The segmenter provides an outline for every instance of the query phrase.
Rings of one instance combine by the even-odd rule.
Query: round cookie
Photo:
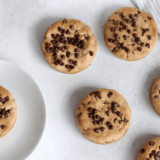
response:
[[[148,55],[154,47],[156,43],[158,35],[157,30],[157,26],[155,21],[153,17],[149,14],[136,8],[126,7],[118,10],[113,13],[108,19],[104,27],[104,37],[106,44],[111,52],[116,56],[121,59],[129,61],[133,61],[141,59]]]
[[[140,150],[138,154],[137,160],[160,160],[160,137],[155,137],[157,138],[154,138],[149,141],[145,144],[143,146]]]
[[[72,19],[65,19],[63,20],[57,21],[50,26],[46,32],[43,39],[42,46],[42,50],[46,60],[51,66],[51,67],[60,72],[69,74],[73,74],[81,71],[88,67],[92,62],[96,54],[97,50],[97,44],[96,39],[92,32],[91,28],[82,22],[78,20]]]
[[[153,107],[155,111],[159,116],[160,114],[160,75],[159,75],[152,85],[151,89],[150,90],[150,99]]]
[[[103,89],[98,89],[86,95],[80,102],[77,109],[76,114],[76,119],[77,125],[80,131],[83,135],[85,137],[89,140],[95,143],[100,144],[108,144],[113,143],[121,139],[126,133],[129,127],[131,120],[131,113],[130,108],[125,99],[117,92],[113,90]]]
[[[11,130],[14,125],[16,121],[17,116],[16,103],[13,97],[10,92],[1,86],[0,87],[0,138],[4,136]]]

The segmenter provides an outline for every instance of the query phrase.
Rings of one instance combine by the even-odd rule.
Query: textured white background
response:
[[[160,117],[154,111],[149,100],[149,89],[153,81],[160,73],[160,54],[159,49],[160,39],[158,39],[156,46],[150,54],[144,59],[134,62],[128,62],[119,59],[112,55],[106,46],[103,37],[103,27],[109,16],[113,11],[122,7],[134,6],[130,0],[43,0],[0,0],[0,58],[16,64],[30,74],[40,87],[44,95],[47,106],[47,118],[45,132],[39,144],[32,154],[26,160],[98,160],[135,160],[139,149],[144,143],[155,136],[160,135]],[[74,118],[77,105],[81,98],[91,91],[98,88],[108,88],[116,90],[125,97],[131,108],[132,115],[132,119],[130,127],[126,135],[119,141],[113,144],[107,145],[98,145],[88,141],[78,131]],[[79,19],[91,27],[96,37],[98,44],[98,50],[95,59],[90,67],[80,73],[73,75],[68,75],[60,73],[52,69],[46,62],[41,51],[41,43],[44,33],[49,26],[54,22],[65,17]],[[4,70],[6,68],[0,68]]]

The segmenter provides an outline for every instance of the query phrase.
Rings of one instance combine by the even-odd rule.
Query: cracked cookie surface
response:
[[[157,30],[157,26],[155,21],[153,17],[149,14],[136,8],[126,7],[115,11],[108,19],[104,27],[104,37],[106,44],[111,52],[116,56],[121,59],[123,59],[129,61],[133,61],[141,59],[148,55],[154,47],[156,43],[158,35]]]
[[[80,102],[77,109],[76,114],[76,119],[77,125],[80,131],[84,137],[93,142],[99,144],[108,144],[113,143],[121,139],[126,133],[129,127],[131,120],[131,113],[130,108],[125,99],[117,92],[113,90],[103,89],[98,89],[86,95]]]
[[[0,138],[4,136],[11,130],[14,125],[16,121],[17,115],[16,103],[11,93],[7,90],[1,86],[0,87]]]
[[[50,26],[46,32],[43,39],[42,46],[42,50],[46,60],[51,66],[51,67],[60,72],[70,74],[78,73],[88,67],[92,62],[96,54],[97,50],[97,44],[96,39],[92,32],[91,28],[82,22],[78,20],[72,19],[66,19],[58,21],[57,21]]]
[[[138,154],[137,160],[160,160],[160,137],[156,137],[152,139],[145,144],[143,145]]]
[[[150,90],[150,99],[153,107],[155,111],[159,116],[160,114],[160,74],[155,81],[153,83]]]

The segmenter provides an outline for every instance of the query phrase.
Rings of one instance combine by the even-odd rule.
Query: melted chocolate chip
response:
[[[140,44],[142,48],[143,46],[144,48],[144,43],[143,42]]]
[[[129,27],[127,25],[123,25],[123,29],[127,29]]]
[[[137,49],[140,53],[142,50],[142,48],[141,47],[137,47]]]
[[[141,149],[141,151],[139,152],[144,153],[145,151],[145,149]]]
[[[68,35],[72,33],[68,30],[67,29],[65,33]]]
[[[152,38],[152,36],[148,35],[148,40],[151,40]]]
[[[67,51],[66,54],[67,57],[70,57],[71,56],[71,52],[69,51]]]
[[[103,127],[98,128],[102,131],[104,131],[106,129]]]
[[[6,127],[3,123],[1,126],[1,129],[4,129]]]
[[[90,56],[93,56],[94,54],[94,52],[93,51],[89,51]]]
[[[70,25],[70,29],[73,30],[74,30],[74,26],[72,25]]]
[[[108,111],[104,112],[107,114],[108,117],[110,115],[110,111]]]
[[[148,16],[146,17],[150,20],[153,18]]]
[[[107,94],[108,98],[112,98],[111,97],[113,94],[113,92],[110,92]]]
[[[130,35],[131,31],[129,28],[127,31]]]
[[[125,35],[123,35],[123,39],[126,40],[127,38],[127,36]]]
[[[138,18],[138,14],[134,14],[134,17],[137,18]]]
[[[133,16],[132,14],[131,14],[129,14],[129,18],[131,18],[132,20]]]
[[[114,25],[118,25],[118,21],[115,21],[114,19],[113,23]]]
[[[113,128],[113,125],[109,125],[108,128],[110,130],[114,129]]]
[[[151,146],[152,146],[156,143],[154,141],[150,141],[149,144]]]
[[[119,120],[116,118],[113,120],[114,122],[115,123]]]
[[[99,129],[97,127],[96,129],[95,127],[94,132],[99,133]]]
[[[148,43],[146,43],[146,47],[149,48],[150,48],[150,44]]]
[[[75,53],[75,58],[78,58],[79,57],[79,53]]]
[[[155,95],[154,98],[158,99],[160,97],[157,95]]]
[[[67,23],[68,21],[69,20],[65,19],[64,18],[63,23]]]
[[[115,31],[115,28],[113,27],[111,27],[110,31],[113,32]]]
[[[124,22],[120,22],[120,25],[123,26],[124,24]]]

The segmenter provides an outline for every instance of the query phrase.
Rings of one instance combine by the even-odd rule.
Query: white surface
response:
[[[160,5],[160,1],[158,0],[132,0],[139,9],[144,11],[150,14],[152,15],[150,16],[153,16],[157,24],[158,28],[159,35],[160,33],[160,9],[159,11]]]
[[[11,131],[5,136],[4,137],[0,139],[0,159],[3,160],[20,160],[24,159],[33,151],[40,139],[43,132],[46,118],[45,103],[43,99],[43,97],[38,87],[31,77],[22,70],[13,64],[2,60],[0,60],[0,85],[4,87],[11,92],[11,93],[14,97],[16,101],[17,107],[17,119],[15,124]]]
[[[0,58],[13,62],[30,74],[40,87],[44,95],[47,108],[47,118],[45,131],[39,144],[35,151],[26,160],[98,160],[135,160],[139,149],[146,141],[160,134],[160,117],[154,111],[149,100],[149,89],[153,81],[160,73],[160,54],[159,50],[160,38],[153,51],[144,59],[134,62],[126,62],[115,57],[108,49],[105,44],[103,37],[103,27],[109,16],[116,9],[127,6],[134,6],[130,0],[54,0],[22,0],[0,0]],[[90,142],[81,135],[78,130],[74,119],[76,108],[80,99],[88,93],[97,88],[110,88],[116,90],[125,97],[131,108],[132,115],[132,119],[130,127],[126,135],[119,141],[110,145],[98,145]],[[45,31],[52,23],[65,17],[78,19],[89,25],[92,29],[97,39],[98,45],[98,50],[95,59],[90,67],[82,72],[74,75],[68,75],[60,73],[52,69],[46,62],[41,51],[41,42]]]

